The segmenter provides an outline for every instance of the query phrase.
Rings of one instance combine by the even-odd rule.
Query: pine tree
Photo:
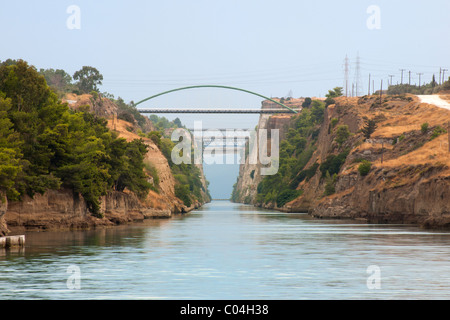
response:
[[[372,133],[376,130],[377,126],[375,121],[370,119],[365,118],[365,124],[361,130],[362,131],[365,138],[365,139],[369,139]]]

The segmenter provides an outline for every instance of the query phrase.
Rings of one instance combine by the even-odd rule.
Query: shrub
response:
[[[324,193],[325,196],[331,195],[335,193],[335,186],[337,179],[337,174],[333,174],[333,176],[332,177],[328,171],[326,173],[326,181]]]
[[[307,108],[311,105],[312,101],[313,100],[309,97],[307,97],[302,104],[302,108]]]
[[[361,176],[365,176],[370,172],[371,168],[371,162],[367,161],[368,160],[363,160],[358,167],[358,170]]]
[[[276,199],[277,205],[278,207],[282,207],[283,206],[287,203],[293,200],[302,194],[302,190],[293,190],[289,189],[282,192],[278,195]]]
[[[189,196],[189,187],[185,185],[176,184],[175,187],[175,196],[181,200],[182,200],[185,206],[190,207],[192,203],[191,204],[191,200]]]
[[[338,118],[335,118],[331,119],[331,127],[334,128],[337,124],[339,121],[339,119]]]
[[[436,138],[442,134],[447,132],[446,131],[446,130],[441,127],[439,125],[435,127],[431,136],[431,140]]]
[[[340,146],[346,141],[350,135],[350,132],[348,128],[348,125],[341,125],[337,127],[336,136],[335,140],[338,144]]]
[[[349,153],[349,151],[348,150],[336,155],[329,155],[326,159],[320,166],[320,170],[322,173],[322,177],[325,177],[327,172],[332,175],[335,174],[339,173],[341,167],[344,163]]]
[[[424,134],[426,134],[428,130],[429,124],[427,123],[423,123],[421,126],[421,132]]]

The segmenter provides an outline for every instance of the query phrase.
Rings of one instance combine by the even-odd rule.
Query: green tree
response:
[[[335,185],[337,181],[337,174],[333,174],[332,177],[328,171],[326,173],[326,181],[325,186],[324,195],[327,196],[331,195],[335,193]]]
[[[349,130],[348,125],[339,125],[337,128],[336,132],[336,136],[335,140],[338,144],[340,146],[348,139],[350,135],[350,131]]]
[[[73,78],[74,80],[78,80],[77,85],[81,92],[85,93],[89,93],[92,91],[98,91],[97,85],[101,85],[103,80],[103,76],[96,68],[88,66],[83,66],[82,69],[74,73]]]
[[[368,160],[363,160],[358,167],[358,170],[361,176],[365,176],[370,172],[371,168],[371,162],[367,161]]]
[[[424,134],[426,134],[428,131],[429,124],[425,122],[425,124],[424,122],[421,126],[421,132]]]
[[[361,130],[365,138],[366,139],[370,139],[371,134],[376,131],[377,125],[375,121],[371,119],[365,118],[365,123],[362,129]]]
[[[62,69],[44,69],[40,68],[39,73],[43,75],[48,85],[55,90],[61,92],[67,92],[71,90],[72,88],[72,77]]]
[[[127,165],[127,170],[122,170],[122,171],[116,183],[118,191],[122,191],[126,188],[142,198],[144,198],[148,193],[151,187],[144,172],[144,157],[148,150],[148,146],[144,143],[142,139],[138,140],[136,139],[126,144],[125,155],[125,162]]]
[[[302,104],[302,108],[307,108],[311,105],[312,101],[313,100],[309,97],[307,97]]]
[[[22,169],[21,160],[22,155],[19,148],[20,144],[19,135],[14,132],[12,123],[7,116],[8,116],[8,111],[11,107],[11,99],[4,99],[4,94],[0,94],[0,189],[10,200],[14,200],[18,199],[19,193],[15,188],[15,179]],[[0,201],[4,201],[1,198]]]
[[[343,95],[342,90],[344,89],[341,87],[336,87],[332,90],[329,90],[327,94],[325,95],[326,97],[325,103],[327,107],[328,106],[335,103],[334,97],[335,98]]]

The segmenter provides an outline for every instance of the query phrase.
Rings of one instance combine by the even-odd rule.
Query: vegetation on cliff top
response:
[[[70,110],[68,105],[61,102],[54,91],[48,86],[44,77],[35,68],[20,60],[15,62],[10,61],[0,64],[0,190],[5,192],[10,200],[19,200],[25,194],[32,196],[36,193],[43,193],[49,189],[57,189],[63,186],[71,188],[84,197],[91,212],[95,215],[100,214],[100,197],[110,190],[122,191],[126,188],[141,196],[145,195],[150,187],[143,170],[143,157],[147,151],[147,146],[140,140],[129,142],[121,138],[117,138],[117,134],[108,130],[105,119],[99,118],[88,112],[88,108],[81,108],[77,111]]]

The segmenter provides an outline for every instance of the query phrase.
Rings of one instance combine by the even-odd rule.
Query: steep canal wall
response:
[[[316,218],[345,218],[360,219],[380,223],[411,223],[426,227],[441,228],[450,228],[450,155],[448,151],[447,132],[443,131],[450,117],[450,111],[420,102],[415,96],[387,96],[380,102],[379,96],[367,96],[359,98],[336,98],[336,102],[325,108],[323,120],[313,144],[314,152],[302,170],[293,174],[293,180],[283,180],[301,195],[280,206],[276,200],[277,196],[262,198],[258,193],[258,188],[263,178],[257,175],[260,165],[242,164],[240,170],[240,175],[234,190],[234,201],[289,212],[307,212]],[[285,133],[294,128],[295,116],[281,123],[274,117],[260,121],[259,126],[264,129],[277,128]],[[364,137],[363,129],[368,119],[373,119],[377,126],[369,138]],[[331,167],[339,165],[336,175],[329,177],[325,175],[327,167]],[[338,143],[338,127],[347,129],[346,138]],[[359,170],[362,163],[369,165],[367,173]],[[421,129],[423,122],[428,124],[428,130]]]

